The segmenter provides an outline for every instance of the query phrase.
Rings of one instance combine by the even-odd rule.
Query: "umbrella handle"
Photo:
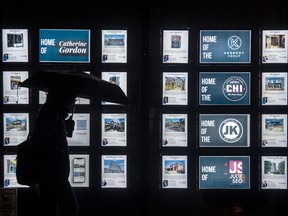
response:
[[[73,103],[72,112],[72,117],[73,119],[73,115],[75,110],[75,102]]]
[[[73,134],[75,123],[74,119],[73,121],[73,116],[75,109],[75,103],[74,101],[72,109],[72,113],[66,121],[65,119],[66,132],[67,132],[66,136],[67,134],[67,137],[72,137],[73,135]]]

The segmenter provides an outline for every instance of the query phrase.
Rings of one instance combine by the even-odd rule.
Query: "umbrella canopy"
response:
[[[80,70],[72,71],[66,71],[64,70],[56,71],[39,71],[35,73],[30,76],[25,80],[19,84],[19,87],[23,87],[32,88],[48,92],[50,88],[55,88],[76,94],[79,98],[80,97],[91,99],[95,99],[103,101],[116,103],[126,105],[128,104],[128,99],[122,89],[117,85],[101,79],[95,76]]]

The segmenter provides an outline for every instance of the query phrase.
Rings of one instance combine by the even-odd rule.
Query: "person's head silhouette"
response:
[[[73,117],[74,107],[76,99],[76,94],[72,92],[66,91],[56,88],[50,88],[48,92],[45,104],[46,106],[51,107],[48,109],[57,110],[57,113],[58,111],[60,117],[64,120],[65,120],[65,124],[67,135],[67,137],[72,137],[74,129],[75,123],[73,119],[72,120]],[[72,114],[68,119],[68,115],[70,111]]]

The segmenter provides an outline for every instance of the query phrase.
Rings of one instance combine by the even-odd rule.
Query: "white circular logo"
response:
[[[234,77],[230,77],[224,81],[222,88],[222,91],[224,95],[228,100],[233,101],[239,101],[244,98],[247,92],[247,85],[245,81],[240,77],[232,76]]]
[[[231,36],[228,40],[228,46],[230,49],[235,50],[239,49],[242,45],[242,41],[240,37],[236,36]]]
[[[241,123],[237,120],[232,118],[230,118],[225,120],[220,124],[219,129],[219,135],[223,141],[230,143],[234,143],[241,139],[241,138],[243,134],[243,127]]]

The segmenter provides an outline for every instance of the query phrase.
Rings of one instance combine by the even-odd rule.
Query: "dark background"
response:
[[[80,207],[80,216],[95,215],[105,212],[109,215],[113,213],[120,215],[128,214],[137,215],[141,214],[152,215],[157,211],[159,215],[253,215],[266,216],[287,214],[288,190],[267,190],[263,191],[259,190],[260,174],[259,159],[261,155],[287,155],[287,148],[261,149],[259,144],[260,136],[259,117],[261,113],[287,113],[287,106],[275,107],[261,107],[259,103],[259,78],[262,71],[288,71],[287,64],[270,64],[262,65],[260,61],[261,41],[261,30],[288,29],[287,4],[285,0],[230,1],[226,0],[184,1],[110,1],[96,2],[83,0],[78,2],[66,1],[1,1],[1,28],[28,28],[30,46],[29,63],[1,63],[1,70],[27,70],[31,73],[40,69],[78,69],[89,70],[93,74],[100,77],[102,71],[127,71],[127,92],[130,102],[129,108],[119,108],[127,114],[128,123],[127,130],[127,147],[101,147],[101,112],[119,111],[118,107],[101,106],[99,102],[91,102],[91,106],[76,106],[76,112],[89,112],[91,116],[90,147],[71,148],[71,153],[90,153],[90,186],[86,188],[75,188]],[[243,107],[229,106],[202,107],[198,105],[198,98],[197,80],[199,71],[251,71],[251,105]],[[199,32],[203,29],[236,29],[251,29],[251,64],[237,65],[199,65],[198,46]],[[91,29],[91,62],[87,64],[40,64],[38,60],[38,28]],[[250,148],[198,148],[197,126],[197,116],[201,113],[213,113],[249,113],[251,118]],[[198,190],[198,155],[247,155],[251,157],[251,190]],[[162,65],[161,60],[161,33],[162,29],[189,29],[189,64],[176,64]],[[101,29],[128,29],[128,64],[101,64]],[[189,83],[188,106],[161,106],[162,71],[188,71]],[[161,154],[183,154],[188,156],[188,189],[161,189]],[[161,148],[161,114],[170,113],[188,113],[188,147],[180,148]],[[127,189],[101,189],[101,158],[102,154],[127,154]],[[21,187],[18,191],[19,216],[32,215],[37,207],[36,192]],[[1,105],[1,113],[26,111],[30,113],[30,122],[33,127],[36,111],[39,107],[36,92],[31,92],[32,96],[29,105]],[[2,148],[1,155],[15,152],[15,148]],[[2,124],[0,130],[3,131]]]

